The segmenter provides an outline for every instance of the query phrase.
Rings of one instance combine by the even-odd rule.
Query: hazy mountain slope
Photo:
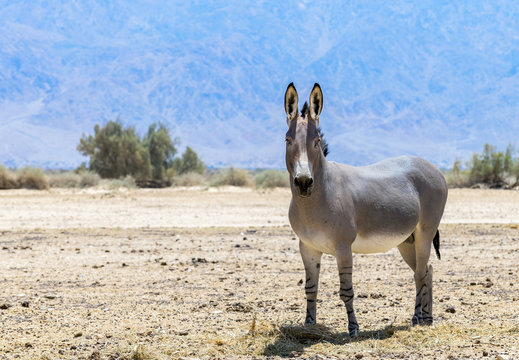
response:
[[[31,165],[69,167],[76,166],[83,160],[75,149],[82,132],[92,132],[94,124],[118,117],[143,133],[152,121],[168,122],[173,134],[196,149],[207,163],[214,166],[284,167],[284,131],[283,95],[288,82],[294,81],[303,102],[315,81],[323,87],[325,104],[321,123],[331,147],[331,159],[361,165],[388,156],[406,153],[427,157],[439,165],[450,165],[457,155],[466,158],[488,141],[504,148],[508,142],[516,143],[519,130],[519,2],[497,1],[491,4],[469,1],[460,3],[399,1],[384,5],[373,2],[337,3],[324,6],[306,2],[239,2],[233,6],[210,2],[167,5],[161,2],[78,1],[55,5],[37,4],[28,1],[4,2],[0,7],[0,111],[0,162],[12,166]]]

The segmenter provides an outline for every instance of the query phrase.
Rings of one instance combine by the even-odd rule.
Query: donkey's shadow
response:
[[[320,342],[325,342],[336,345],[342,345],[350,343],[360,342],[369,339],[376,339],[381,340],[391,338],[396,331],[405,330],[409,328],[408,326],[400,326],[388,325],[378,330],[360,331],[357,337],[351,339],[347,332],[334,332],[333,329],[323,325],[313,325],[307,326],[292,324],[288,324],[280,327],[279,332],[275,341],[268,344],[262,353],[267,356],[272,356],[289,357],[292,352],[302,353],[305,348]]]

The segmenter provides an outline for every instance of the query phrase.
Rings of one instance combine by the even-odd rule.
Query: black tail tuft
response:
[[[441,260],[440,247],[440,235],[438,229],[433,240],[433,243],[436,254],[439,260],[440,258]]]

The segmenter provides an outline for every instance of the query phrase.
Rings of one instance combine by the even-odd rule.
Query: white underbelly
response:
[[[372,235],[368,237],[363,237],[358,234],[352,245],[352,251],[355,253],[378,253],[385,252],[395,247],[407,239],[410,234],[406,235],[398,234],[382,234]]]

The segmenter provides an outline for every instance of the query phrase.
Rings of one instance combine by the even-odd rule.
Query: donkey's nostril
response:
[[[306,192],[311,185],[312,187],[313,182],[313,178],[304,176],[300,177],[296,177],[294,180],[294,185],[298,187],[301,190]]]

